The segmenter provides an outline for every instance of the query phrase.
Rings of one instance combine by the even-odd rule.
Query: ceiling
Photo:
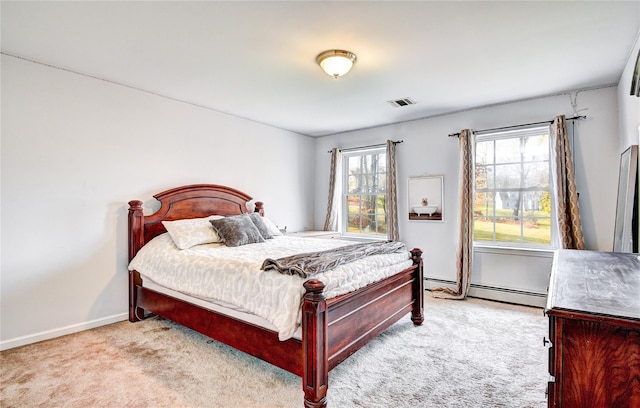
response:
[[[56,2],[1,1],[1,37],[2,53],[102,79],[313,137],[382,125],[568,91],[617,84],[636,40],[640,25],[640,1],[465,2],[283,1],[231,1]],[[324,73],[315,62],[316,54],[335,47],[356,53],[358,61],[350,73],[336,80]],[[409,97],[417,103],[397,109],[387,101]]]

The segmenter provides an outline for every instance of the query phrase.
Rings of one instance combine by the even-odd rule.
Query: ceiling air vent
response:
[[[402,107],[415,104],[417,103],[413,100],[409,98],[400,98],[402,99],[390,100],[387,102],[392,105],[394,107]]]

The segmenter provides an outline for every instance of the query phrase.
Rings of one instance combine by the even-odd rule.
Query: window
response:
[[[386,150],[382,148],[373,150],[345,152],[343,158],[343,212],[342,223],[342,231],[344,235],[364,236],[372,238],[386,238],[387,234],[386,209]]]
[[[478,244],[495,244],[503,246],[528,246],[551,247],[555,240],[552,225],[552,194],[550,178],[549,128],[545,126],[497,133],[484,134],[476,136],[475,152],[474,193],[474,241]]]

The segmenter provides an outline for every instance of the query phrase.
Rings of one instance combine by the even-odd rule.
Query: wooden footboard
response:
[[[129,281],[129,320],[133,323],[144,318],[146,313],[153,313],[190,328],[205,335],[302,377],[305,408],[325,407],[328,384],[328,372],[410,311],[412,320],[417,326],[423,322],[423,272],[422,253],[418,248],[412,251],[413,266],[404,271],[353,292],[328,300],[323,296],[324,283],[313,279],[306,282],[302,308],[302,340],[279,341],[277,333],[147,288],[137,271],[131,271]],[[141,200],[134,200],[129,203],[129,261],[152,238],[164,232],[163,220],[204,217],[212,214],[235,215],[248,212],[245,204],[252,197],[233,189],[222,186],[200,184],[172,189],[154,196],[161,202],[161,208],[154,214],[144,217]]]
[[[323,293],[324,283],[313,279],[306,282],[302,308],[302,340],[293,339],[279,341],[277,333],[224,315],[144,287],[142,279],[137,271],[130,271],[130,321],[134,322],[143,319],[145,312],[150,312],[175,322],[302,377],[305,407],[310,408],[326,407],[329,371],[377,336],[401,318],[411,312],[411,319],[417,326],[423,322],[423,275],[421,251],[415,248],[412,252],[414,264],[411,268],[361,289],[326,301]]]
[[[303,384],[306,408],[326,407],[326,396],[328,388],[328,373],[335,367],[408,313],[411,312],[411,318],[415,325],[420,325],[424,322],[423,309],[423,272],[422,251],[416,248],[412,250],[413,267],[356,291],[327,300],[323,296],[324,283],[317,280],[309,280],[304,285],[306,291],[302,310],[304,367]]]
[[[404,316],[411,312],[414,324],[419,325],[423,322],[423,282],[421,278],[416,279],[416,269],[409,269],[376,283],[372,284],[363,292],[358,291],[346,294],[328,301],[329,361],[329,369],[332,369]],[[417,265],[417,269],[421,269],[421,265]]]

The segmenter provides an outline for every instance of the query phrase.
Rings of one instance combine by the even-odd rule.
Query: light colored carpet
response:
[[[300,378],[213,341],[192,331],[162,319],[155,318],[134,324],[123,322],[31,345],[0,352],[0,406],[5,407],[243,407],[301,407],[303,398]],[[433,299],[428,292],[425,297],[425,323],[419,327],[414,327],[408,316],[348,359],[330,373],[328,403],[331,408],[358,407],[489,407],[542,408],[546,405],[547,353],[542,342],[548,326],[542,310],[474,299],[463,301]]]

